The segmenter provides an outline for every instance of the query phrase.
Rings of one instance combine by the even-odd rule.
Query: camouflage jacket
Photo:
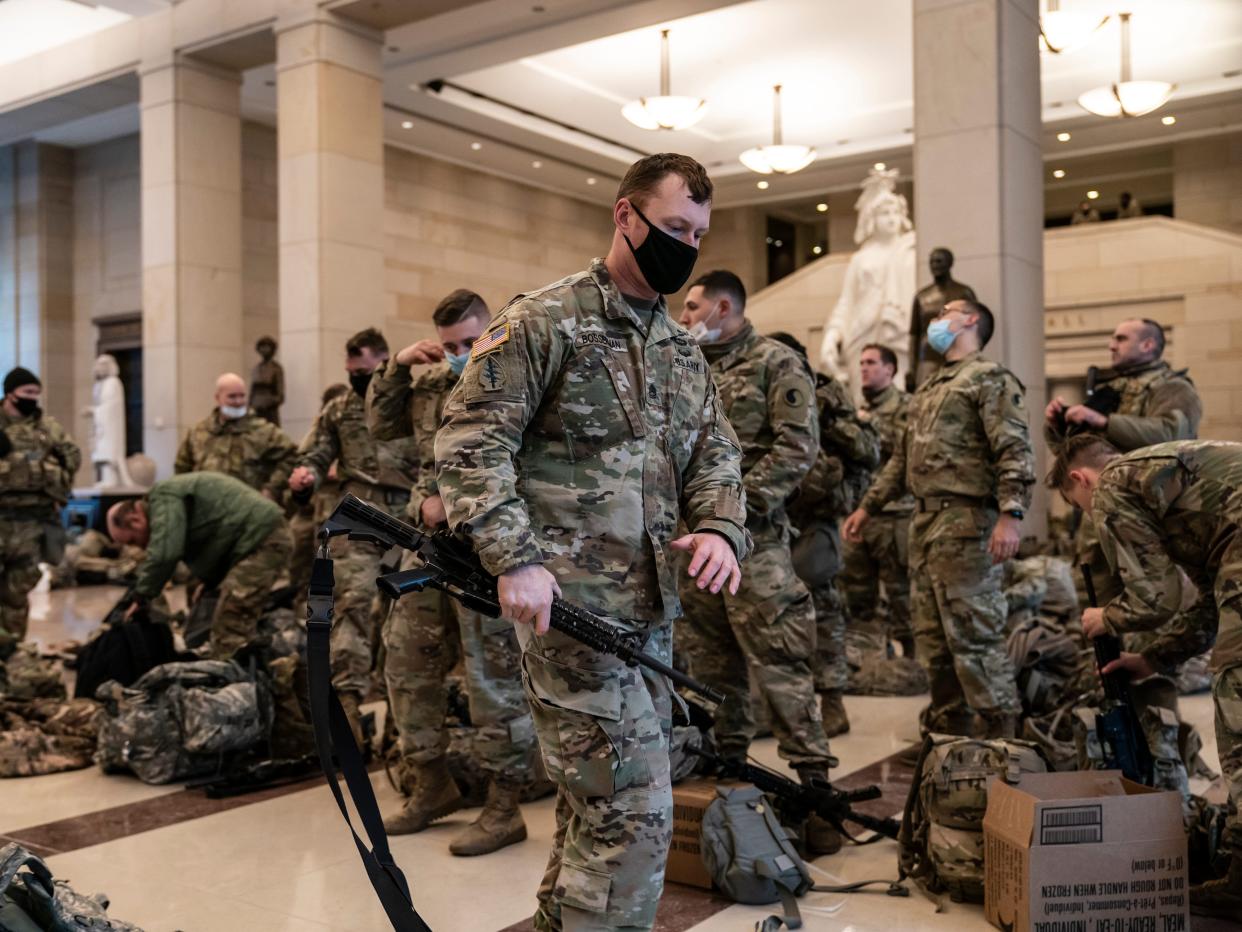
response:
[[[373,438],[368,429],[364,399],[353,390],[330,401],[321,411],[300,448],[297,464],[309,467],[315,473],[317,489],[334,461],[344,490],[386,508],[391,514],[402,514],[408,502],[409,492],[419,468],[417,448],[413,437],[380,442]]]
[[[54,418],[40,412],[30,417],[12,417],[0,408],[0,430],[7,438],[9,450],[0,460],[0,510],[19,510],[52,509],[65,503],[71,491],[74,477],[81,464],[81,452],[65,430]]]
[[[421,506],[425,499],[438,494],[434,454],[434,443],[447,399],[458,378],[445,363],[426,367],[416,378],[409,367],[390,361],[372,379],[366,403],[367,421],[372,437],[379,442],[412,437],[417,446],[417,454],[420,465],[411,492],[408,514],[415,522],[421,521]]]
[[[1202,403],[1186,370],[1173,371],[1165,361],[1156,361],[1127,371],[1107,370],[1100,373],[1096,388],[1109,387],[1120,395],[1119,407],[1109,418],[1103,435],[1122,452],[1169,441],[1195,439],[1202,414]],[[1045,423],[1045,436],[1049,444],[1055,446],[1063,442],[1064,436]]]
[[[1242,629],[1217,632],[1217,602],[1242,595],[1242,583],[1236,563],[1225,568],[1230,577],[1218,579],[1222,555],[1237,538],[1242,520],[1242,445],[1215,441],[1181,441],[1146,447],[1117,458],[1102,471],[1092,502],[1092,516],[1106,559],[1125,589],[1103,608],[1105,621],[1114,634],[1163,628],[1158,638],[1141,652],[1154,665],[1165,670],[1206,650],[1216,640],[1212,664],[1217,669],[1242,661]],[[1199,599],[1181,613],[1182,589],[1179,566],[1199,590]]]
[[[796,510],[798,527],[804,527],[812,520],[834,521],[853,511],[880,463],[880,438],[878,432],[860,419],[848,391],[836,379],[820,374],[816,376],[816,397],[820,429],[819,450],[815,463],[802,484]]]
[[[906,433],[861,505],[872,515],[910,491],[917,499],[953,498],[974,499],[979,506],[1005,511],[1029,509],[1035,475],[1034,457],[1030,442],[1022,384],[1006,368],[975,353],[945,365],[920,386],[911,399]],[[945,507],[932,536],[974,536],[980,532],[978,527],[964,535],[977,520],[971,509]]]
[[[728,341],[702,347],[717,389],[720,405],[737,436],[742,452],[742,473],[747,505],[747,525],[752,533],[787,525],[785,503],[797,490],[815,462],[819,447],[819,429],[813,381],[799,354],[782,344],[758,334],[749,322],[739,334]]]
[[[251,411],[242,417],[234,419],[222,418],[218,408],[188,431],[178,450],[174,465],[175,473],[209,471],[222,473],[236,478],[257,491],[268,492],[274,500],[279,500],[284,491],[297,454],[297,446],[282,430]]]
[[[894,451],[903,441],[908,418],[911,395],[899,389],[895,383],[873,396],[865,398],[863,406],[858,415],[861,420],[874,426],[879,433],[881,466],[891,458]],[[886,505],[883,512],[893,514],[909,514],[914,508],[913,496],[907,495]]]
[[[474,345],[471,358],[447,404],[435,444],[439,488],[453,529],[469,537],[486,568],[494,574],[541,561],[555,576],[566,598],[609,616],[646,621],[669,620],[681,614],[676,582],[677,559],[669,547],[681,521],[694,531],[715,531],[727,538],[740,558],[748,554],[741,449],[723,412],[704,355],[684,330],[670,319],[662,300],[648,316],[632,310],[611,280],[601,259],[593,261],[590,268],[510,303]]]

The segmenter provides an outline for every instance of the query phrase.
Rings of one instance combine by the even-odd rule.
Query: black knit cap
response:
[[[41,387],[41,382],[36,375],[25,368],[19,366],[12,369],[5,377],[3,385],[4,394],[7,395],[21,386],[34,384]]]

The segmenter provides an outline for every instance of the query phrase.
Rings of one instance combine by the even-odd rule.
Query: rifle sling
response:
[[[378,806],[362,756],[354,740],[347,717],[331,682],[330,643],[334,597],[334,583],[331,558],[317,556],[314,565],[308,600],[307,659],[311,716],[319,763],[364,864],[368,877],[395,932],[432,932],[414,908],[406,879],[392,857]],[[339,785],[333,760],[335,752],[351,798],[372,847],[367,847],[354,828]]]

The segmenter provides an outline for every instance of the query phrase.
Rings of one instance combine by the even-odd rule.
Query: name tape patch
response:
[[[578,333],[577,340],[579,348],[594,345],[605,346],[614,351],[620,352],[625,351],[626,347],[625,341],[621,338],[597,331],[584,331]]]
[[[701,371],[700,363],[696,360],[676,355],[671,358],[675,367],[681,368],[698,373]]]

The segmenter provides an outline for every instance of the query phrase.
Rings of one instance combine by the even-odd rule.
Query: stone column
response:
[[[1026,400],[1040,477],[1044,472],[1041,413],[1045,404],[1043,269],[1043,197],[1038,30],[1038,0],[913,0],[914,92],[915,103],[914,190],[920,285],[929,280],[925,262],[933,247],[948,246],[956,256],[954,277],[970,285],[997,316],[997,331],[985,353],[1009,367],[1027,387]],[[1040,485],[1023,533],[1044,533],[1046,497]]]
[[[344,342],[358,330],[383,323],[383,169],[381,35],[342,21],[315,8],[282,18],[277,25],[280,356],[286,369],[286,401],[281,417],[286,431],[297,440],[303,436],[317,412],[323,387],[344,380]]]
[[[160,479],[171,475],[176,448],[186,430],[210,411],[215,380],[223,371],[240,371],[242,363],[242,261],[240,76],[181,57],[144,65],[140,74],[142,243],[144,451],[156,461]]]

